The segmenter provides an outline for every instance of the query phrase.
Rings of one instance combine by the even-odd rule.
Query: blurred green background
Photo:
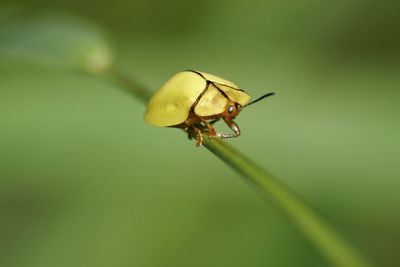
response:
[[[242,130],[242,136],[229,142],[276,175],[313,206],[345,236],[379,266],[398,266],[400,241],[400,124],[400,1],[351,0],[347,1],[182,1],[130,1],[2,0],[0,9],[0,266],[136,266],[140,267],[215,266],[329,266],[326,262],[288,222],[234,172],[203,148],[197,148],[178,130],[153,127],[143,123],[144,105],[115,85],[70,67],[82,54],[65,55],[63,45],[76,42],[75,33],[68,37],[68,29],[52,28],[64,15],[79,28],[90,27],[101,44],[94,49],[86,32],[77,34],[89,40],[83,50],[109,51],[102,36],[110,40],[116,66],[141,83],[155,90],[174,73],[188,69],[196,69],[212,73],[234,81],[255,97],[267,91],[276,91],[277,95],[242,112],[237,121]],[[37,29],[49,29],[46,44],[33,47],[28,41]]]

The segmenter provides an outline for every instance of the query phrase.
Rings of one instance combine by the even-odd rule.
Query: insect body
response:
[[[145,121],[150,124],[158,126],[173,127],[181,128],[188,132],[189,137],[194,133],[196,137],[196,146],[201,145],[203,141],[203,132],[208,131],[209,137],[228,138],[236,137],[240,135],[240,127],[232,120],[240,113],[243,108],[275,93],[269,93],[249,103],[251,97],[234,83],[224,79],[207,73],[191,70],[178,73],[169,80],[153,95],[148,104],[145,116]],[[212,124],[222,118],[234,133],[218,133]]]

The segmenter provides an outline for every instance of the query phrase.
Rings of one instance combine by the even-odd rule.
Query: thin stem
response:
[[[334,266],[350,267],[373,266],[347,242],[300,198],[287,187],[266,171],[261,168],[248,158],[222,140],[218,139],[212,139],[204,136],[204,146],[232,168],[241,174],[267,197],[296,227]]]
[[[244,177],[246,181],[252,184],[263,193],[277,209],[283,213],[286,217],[299,231],[304,237],[310,241],[314,246],[333,266],[344,267],[369,267],[373,265],[365,258],[348,242],[343,238],[308,205],[299,197],[286,186],[245,156],[223,140],[209,138],[205,133],[204,138],[204,146],[211,152]],[[117,82],[145,103],[149,100],[152,93],[115,69],[107,72],[105,76]]]
[[[142,102],[147,103],[150,98],[151,98],[152,92],[143,86],[138,82],[116,69],[112,67],[99,74],[101,77],[111,81],[116,84],[120,86],[122,89],[130,94],[132,94],[137,98],[142,101]]]

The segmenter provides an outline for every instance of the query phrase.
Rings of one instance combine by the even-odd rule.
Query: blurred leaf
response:
[[[77,68],[90,72],[98,72],[108,67],[111,63],[111,51],[108,43],[100,30],[93,24],[78,17],[67,15],[63,13],[46,11],[47,12],[41,12],[29,17],[21,19],[15,19],[7,23],[3,23],[3,27],[0,30],[0,56],[5,59],[13,62],[24,64],[34,63],[54,67],[64,67]]]

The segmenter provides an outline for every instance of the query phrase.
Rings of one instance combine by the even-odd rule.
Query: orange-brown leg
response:
[[[196,145],[197,147],[203,144],[203,137],[201,129],[198,128],[194,126],[191,126],[192,130],[193,129],[196,134]]]
[[[240,134],[240,129],[239,127],[233,120],[229,119],[224,119],[224,120],[228,126],[232,129],[233,133],[234,134],[217,133],[216,134],[217,137],[225,139],[226,138],[231,138],[238,137]]]
[[[189,140],[190,140],[195,137],[196,139],[196,146],[202,145],[203,141],[203,137],[202,132],[200,128],[196,127],[193,125],[186,125],[186,127],[182,127],[183,129],[187,134]]]
[[[202,120],[202,121],[208,129],[209,133],[209,137],[212,138],[216,137],[217,133],[215,129],[212,124],[213,123],[211,123],[206,120]]]

